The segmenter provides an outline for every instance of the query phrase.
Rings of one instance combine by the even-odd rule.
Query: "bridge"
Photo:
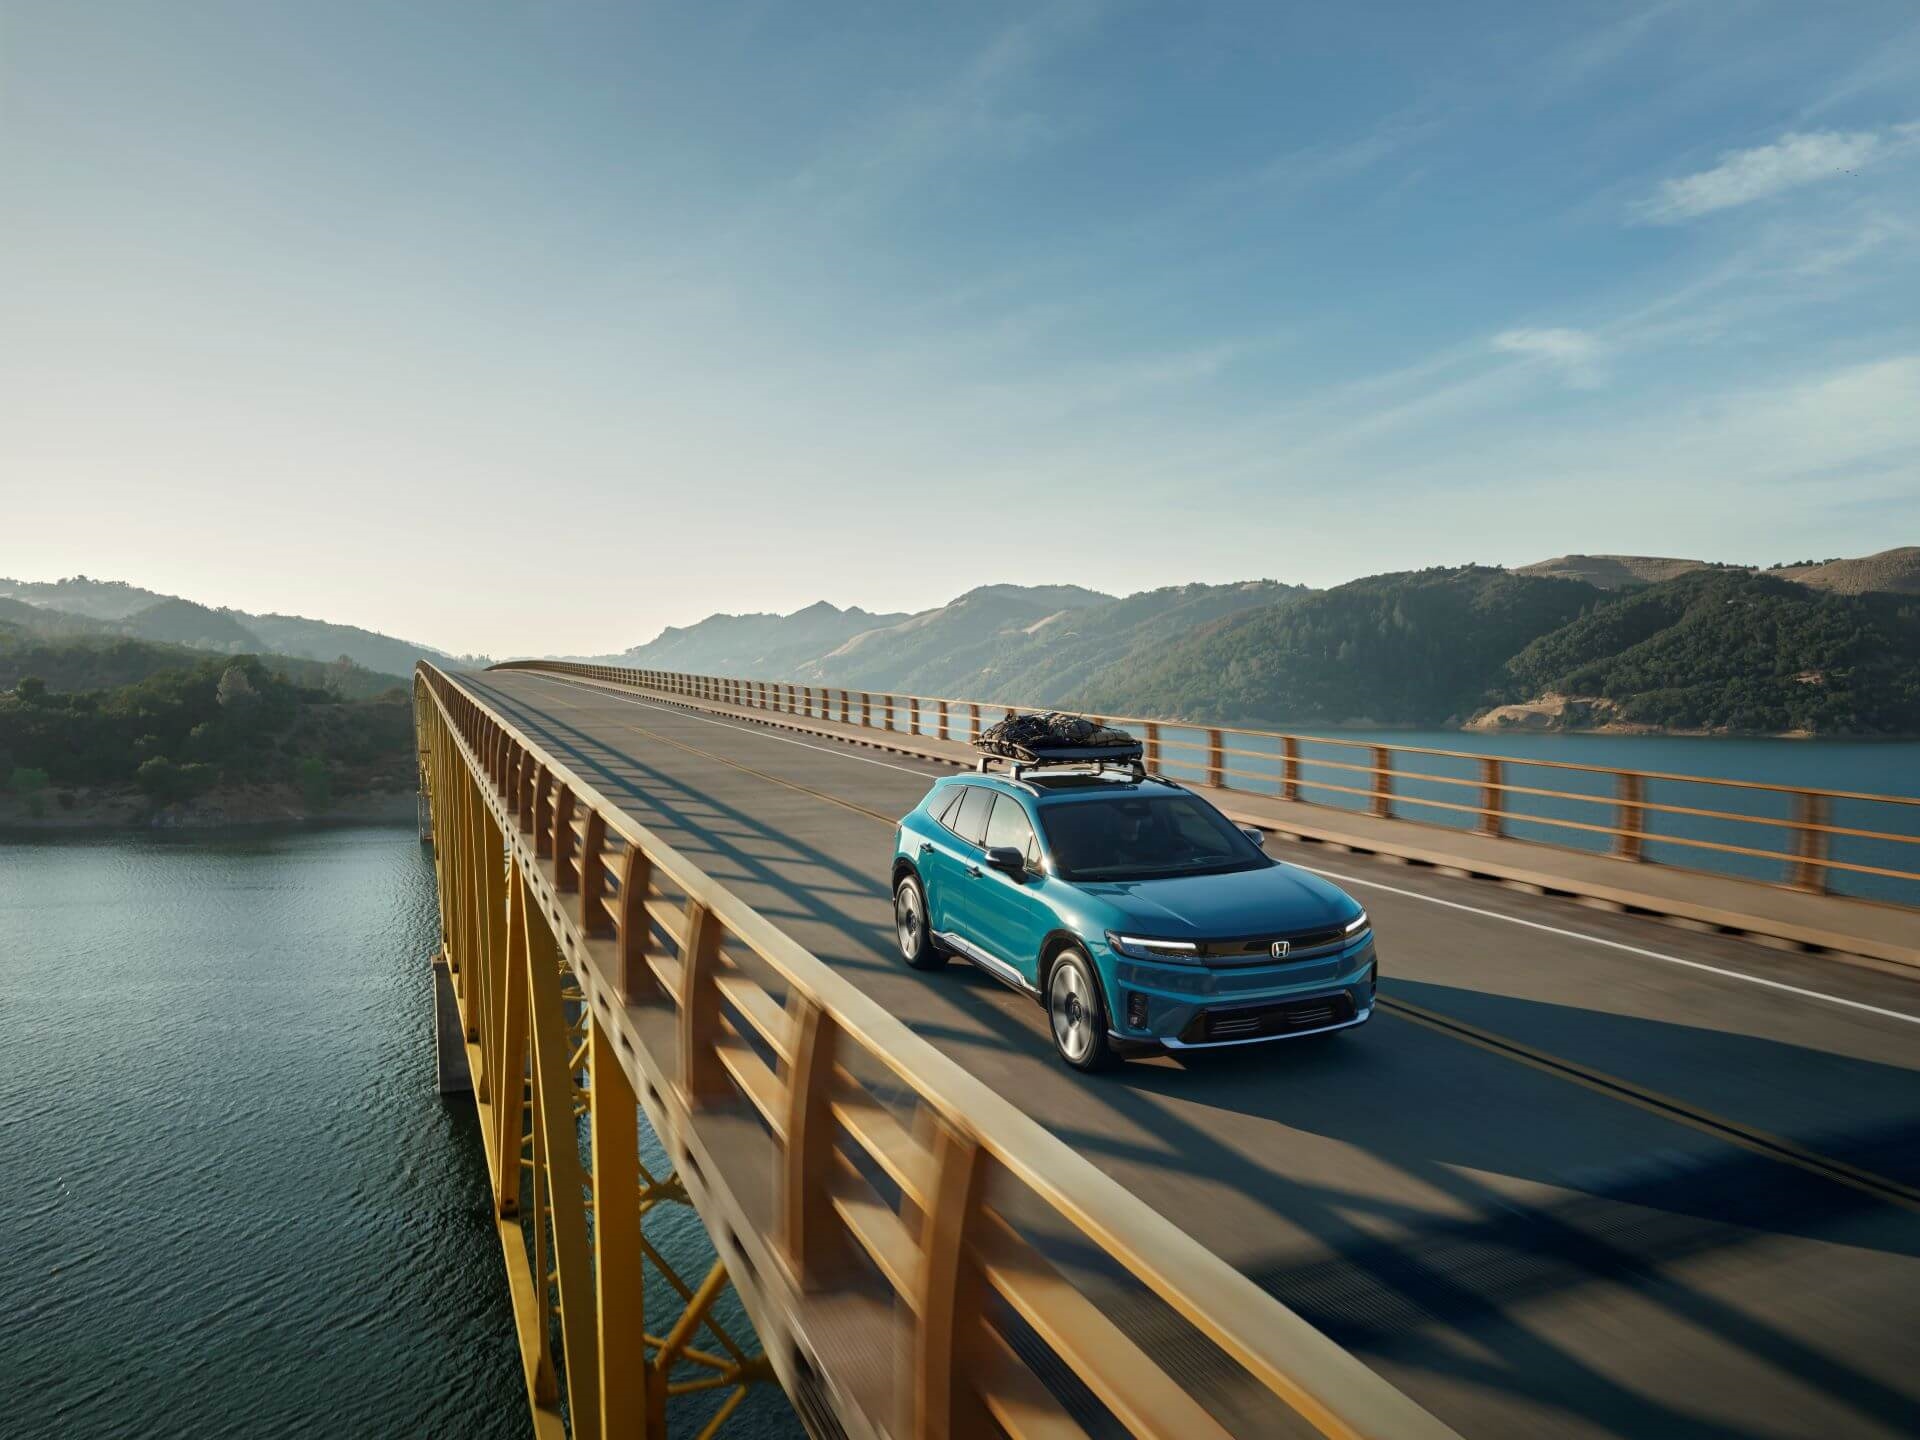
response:
[[[972,970],[917,974],[896,960],[886,866],[892,824],[1000,711],[986,703],[542,662],[416,677],[416,712],[443,916],[443,1033],[476,1102],[536,1434],[715,1434],[752,1385],[779,1383],[810,1434],[861,1436],[1899,1436],[1920,1428],[1912,1339],[1920,1281],[1920,874],[1916,802],[1138,720],[1157,765],[1273,835],[1276,855],[1331,875],[1368,903],[1382,947],[1382,1014],[1357,1034],[1081,1078],[1053,1060],[1038,1008]],[[692,1209],[717,1257],[705,1277],[673,1274],[647,1228],[667,1209]],[[729,1286],[753,1322],[757,1351],[719,1321],[714,1302]],[[647,1275],[665,1276],[672,1312],[646,1315]],[[672,1169],[641,1162],[642,1118]]]

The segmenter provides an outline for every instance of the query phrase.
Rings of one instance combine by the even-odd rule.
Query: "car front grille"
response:
[[[1340,945],[1350,938],[1341,926],[1313,931],[1210,941],[1201,946],[1200,955],[1206,963],[1217,966],[1266,963],[1289,963],[1298,959],[1308,959]],[[1271,953],[1272,944],[1282,940],[1287,941],[1289,952],[1285,959],[1276,962]]]
[[[1266,1006],[1206,1010],[1193,1018],[1178,1037],[1185,1044],[1207,1044],[1270,1037],[1331,1027],[1354,1020],[1356,1013],[1351,996],[1345,990],[1326,995],[1293,1000]]]

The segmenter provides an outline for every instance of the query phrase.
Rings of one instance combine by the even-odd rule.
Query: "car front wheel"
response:
[[[1109,1067],[1115,1057],[1108,1038],[1108,1022],[1098,978],[1086,953],[1073,945],[1059,954],[1049,974],[1046,997],[1050,1031],[1058,1054],[1068,1065],[1088,1073]]]
[[[924,970],[940,969],[946,963],[946,956],[937,949],[929,928],[926,896],[920,880],[910,873],[902,876],[895,888],[894,905],[897,938],[903,959],[913,968]]]

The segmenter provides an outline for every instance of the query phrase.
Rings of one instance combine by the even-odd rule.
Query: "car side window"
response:
[[[963,800],[949,826],[960,838],[976,845],[980,844],[985,832],[989,811],[995,797],[994,792],[981,786],[970,785],[963,787]]]
[[[1024,808],[1016,798],[1002,794],[997,796],[986,831],[984,844],[987,850],[1006,846],[1028,856],[1034,841],[1033,828]]]
[[[956,786],[939,799],[938,804],[933,807],[934,818],[943,825],[952,828],[957,809],[963,798],[964,788]]]

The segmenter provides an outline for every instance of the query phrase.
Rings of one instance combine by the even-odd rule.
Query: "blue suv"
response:
[[[1046,1006],[1055,1047],[1069,1066],[1095,1071],[1123,1055],[1243,1045],[1360,1025],[1373,1013],[1377,976],[1374,940],[1366,911],[1338,886],[1265,855],[1259,832],[1240,829],[1197,794],[1141,771],[1079,766],[943,777],[898,826],[892,872],[896,926],[902,957],[914,968],[935,970],[956,954]]]

